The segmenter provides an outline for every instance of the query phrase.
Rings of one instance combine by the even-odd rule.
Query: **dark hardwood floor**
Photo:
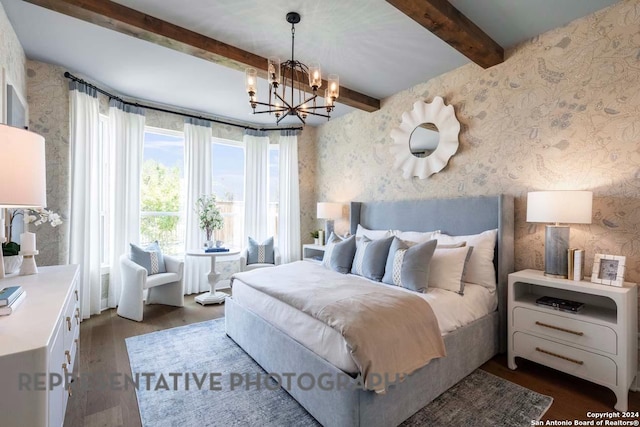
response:
[[[84,321],[81,325],[81,338],[79,362],[80,374],[102,374],[114,372],[131,375],[124,338],[221,317],[225,314],[223,305],[201,306],[194,301],[193,296],[185,297],[185,308],[180,308],[158,305],[145,306],[144,321],[140,323],[121,318],[112,309]],[[543,394],[552,396],[555,401],[542,420],[587,420],[586,411],[602,412],[613,411],[615,396],[610,390],[536,364],[518,359],[518,369],[514,371],[508,370],[505,355],[498,355],[481,367],[486,371]],[[133,427],[141,425],[135,391],[130,389],[121,391],[96,390],[76,393],[70,398],[66,413],[65,427],[103,427],[120,426]],[[631,392],[629,400],[629,411],[640,411],[640,393]]]

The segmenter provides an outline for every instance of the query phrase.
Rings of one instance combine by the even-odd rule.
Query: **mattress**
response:
[[[292,307],[245,284],[237,278],[233,281],[232,298],[239,304],[253,312],[338,368],[350,374],[357,374],[358,370],[351,356],[346,342],[339,332],[307,314]],[[398,287],[399,291],[410,292],[423,298],[430,304],[437,318],[440,330],[443,335],[468,324],[496,310],[497,300],[495,293],[479,285],[465,284],[464,295],[432,287],[423,295]],[[390,286],[353,275],[349,275],[355,280],[363,280],[381,286]]]

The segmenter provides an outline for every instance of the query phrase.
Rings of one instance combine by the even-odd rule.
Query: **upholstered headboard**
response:
[[[500,320],[500,352],[506,351],[507,325],[506,307],[508,274],[514,271],[514,201],[512,196],[501,195],[448,199],[438,199],[368,202],[351,202],[350,219],[351,234],[355,234],[358,223],[369,229],[395,229],[405,231],[430,231],[439,230],[450,235],[462,235],[477,234],[487,230],[498,229],[496,252],[494,258],[497,281],[498,309]]]

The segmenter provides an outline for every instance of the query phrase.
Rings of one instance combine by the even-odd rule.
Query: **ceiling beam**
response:
[[[237,70],[244,71],[248,66],[257,69],[260,77],[266,78],[267,64],[267,59],[249,52],[159,19],[111,1],[103,0],[26,0],[27,2],[131,36],[169,48]],[[339,102],[351,107],[369,112],[380,110],[380,100],[344,87],[340,87],[340,93]],[[323,87],[328,87],[327,81],[323,79]],[[307,79],[302,83],[308,83]]]
[[[421,25],[474,62],[484,68],[489,68],[504,61],[504,52],[503,48],[458,10],[446,0],[385,0],[389,3]]]

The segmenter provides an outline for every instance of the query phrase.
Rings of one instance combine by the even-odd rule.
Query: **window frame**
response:
[[[183,144],[182,150],[184,157],[185,151],[185,146],[186,144],[184,131],[162,128],[154,126],[145,125],[143,134],[150,133],[181,139]],[[180,207],[176,213],[172,212],[158,212],[164,216],[177,216],[179,219],[179,224],[186,222],[185,213],[185,188],[181,188]],[[142,220],[143,214],[150,213],[142,210],[142,206],[140,206],[139,215],[140,223]],[[144,144],[143,147],[142,163],[144,164]],[[142,187],[140,190],[140,196],[142,200]],[[142,168],[140,172],[142,174]]]

